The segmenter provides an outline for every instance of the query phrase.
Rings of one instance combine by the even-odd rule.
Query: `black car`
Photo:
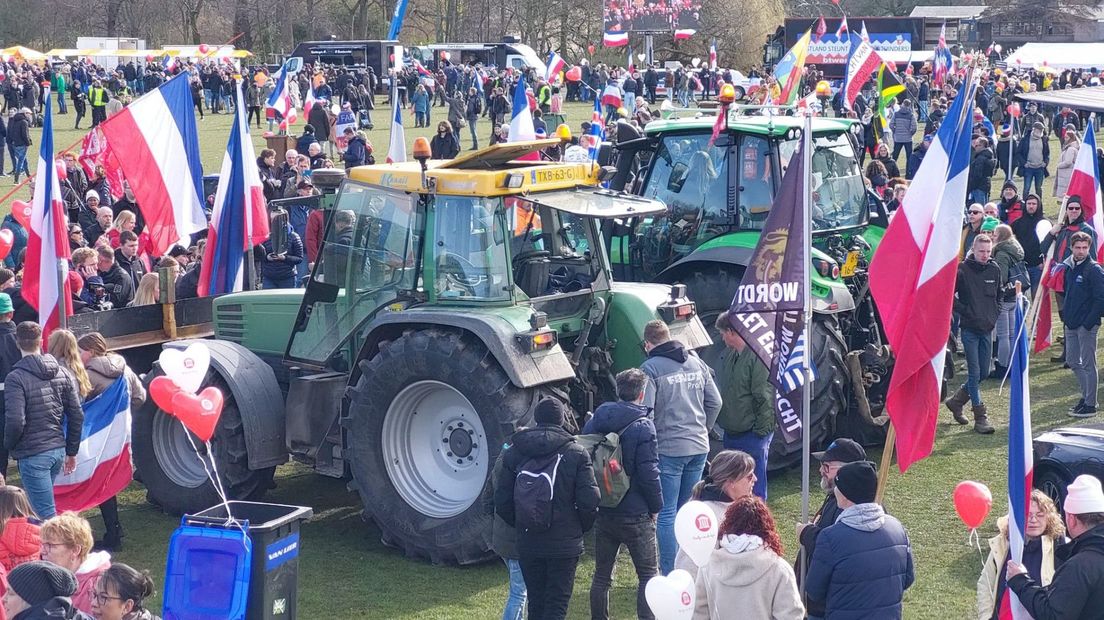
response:
[[[1091,424],[1078,427],[1063,427],[1046,432],[1034,439],[1034,486],[1042,490],[1061,507],[1066,495],[1067,486],[1079,475],[1088,473],[1104,481],[1104,424]]]

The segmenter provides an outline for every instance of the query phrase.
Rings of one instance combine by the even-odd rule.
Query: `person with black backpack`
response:
[[[505,523],[516,528],[517,553],[528,593],[528,620],[561,620],[566,618],[579,559],[584,552],[583,536],[594,524],[601,496],[594,476],[588,451],[564,427],[564,406],[553,397],[538,402],[534,413],[535,427],[519,431],[512,437],[512,444],[503,458],[503,475],[496,479],[495,510]]]
[[[655,428],[647,408],[642,405],[648,377],[640,369],[630,368],[616,375],[617,401],[601,404],[583,429],[583,434],[600,434],[617,433],[621,452],[621,463],[610,463],[614,468],[618,466],[628,475],[629,486],[619,503],[612,507],[600,506],[595,527],[595,568],[590,591],[591,619],[604,620],[609,619],[608,597],[616,561],[622,544],[628,550],[638,577],[637,604],[637,617],[646,620],[654,618],[645,597],[645,588],[648,581],[659,573],[655,518],[664,505],[659,481],[658,446]]]

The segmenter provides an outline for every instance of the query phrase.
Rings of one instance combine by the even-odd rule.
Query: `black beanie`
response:
[[[25,601],[30,605],[37,605],[58,596],[70,597],[77,589],[77,580],[69,570],[49,562],[43,561],[33,561],[17,565],[8,575],[8,586]]]
[[[1018,188],[1016,184],[1010,180],[1007,180],[1002,186],[1002,191],[1010,188],[1018,192]]]
[[[564,422],[564,408],[560,401],[554,398],[545,398],[538,403],[535,409],[534,416],[535,421],[539,424],[549,424],[558,426],[562,426]]]
[[[844,465],[838,470],[835,480],[835,486],[845,498],[856,504],[870,503],[875,500],[878,476],[873,463],[869,461],[859,461]]]

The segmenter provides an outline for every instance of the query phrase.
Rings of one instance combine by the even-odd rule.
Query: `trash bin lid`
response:
[[[247,533],[241,529],[226,529],[185,524],[177,529],[171,537],[165,578],[163,614],[164,620],[237,620],[245,618],[251,571],[252,543]]]
[[[239,501],[233,500],[228,502],[232,516],[237,520],[249,522],[249,532],[262,532],[276,529],[293,521],[300,521],[308,519],[313,515],[313,509],[309,507],[259,502]],[[220,523],[226,520],[227,516],[226,504],[219,504],[200,512],[186,517],[184,523]]]

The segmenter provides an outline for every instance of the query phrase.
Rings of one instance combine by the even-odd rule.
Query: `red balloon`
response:
[[[981,483],[972,481],[962,481],[956,487],[953,494],[953,499],[956,511],[960,518],[969,529],[975,529],[983,523],[988,515],[992,506],[992,496],[988,487]]]
[[[195,395],[181,390],[172,397],[173,415],[179,419],[193,433],[204,442],[209,441],[213,435],[224,404],[222,391],[215,387],[207,387]]]
[[[151,62],[154,60],[154,56],[151,54],[150,54],[146,56],[146,60],[147,62]]]
[[[65,163],[59,159],[55,161],[55,167],[59,181],[63,181],[67,179],[67,169]]]
[[[29,229],[32,209],[32,205],[26,202],[17,200],[13,200],[12,205],[12,215],[23,227]]]
[[[576,82],[581,80],[581,67],[577,66],[573,66],[564,74],[567,80],[572,82]]]
[[[8,256],[14,244],[14,236],[11,230],[7,229],[0,229],[0,260],[2,260]]]
[[[1015,118],[1019,118],[1021,116],[1022,112],[1021,108],[1017,101],[1008,105],[1007,109],[1008,113]]]
[[[200,44],[198,47],[198,51],[202,54],[206,54],[209,50],[209,46],[206,44]]]
[[[151,381],[149,389],[150,395],[156,404],[163,410],[169,413],[173,412],[173,397],[182,390],[172,379],[167,376],[158,376]]]
[[[593,55],[596,49],[594,45],[590,44],[587,48],[589,54]]]

